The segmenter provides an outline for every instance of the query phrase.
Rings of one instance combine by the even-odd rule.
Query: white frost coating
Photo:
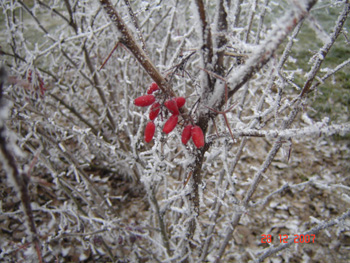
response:
[[[310,125],[310,126],[314,124],[313,120],[308,116],[306,112],[302,114],[302,119],[306,124]]]
[[[85,251],[81,251],[79,256],[79,260],[82,261],[86,260],[88,257],[84,252]]]
[[[291,138],[307,138],[315,136],[325,135],[326,136],[330,136],[335,134],[339,134],[344,135],[350,133],[350,123],[329,125],[330,126],[326,125],[326,122],[318,122],[314,124],[303,128],[287,129],[282,131],[278,130],[270,130],[264,131],[266,130],[246,129],[239,129],[237,128],[232,130],[233,135],[238,137],[243,136],[261,137],[265,137],[270,140],[274,138],[279,137],[286,139]]]
[[[324,30],[320,24],[319,25],[318,21],[311,16],[308,22],[309,22],[308,24],[311,29],[315,31],[315,34],[318,39],[322,41],[323,44],[330,42],[331,40],[330,36]]]
[[[246,62],[246,64],[236,70],[231,76],[228,81],[230,86],[234,88],[241,83],[245,77],[253,72],[260,67],[262,62],[272,55],[277,48],[288,32],[287,28],[290,27],[296,17],[293,11],[290,11],[283,17],[279,20],[278,24],[274,24],[273,28],[266,39],[259,45]]]
[[[203,35],[202,30],[203,24],[202,26],[201,20],[199,16],[199,13],[197,7],[195,3],[195,1],[191,1],[190,8],[193,15],[193,23],[195,27],[196,31],[199,36],[199,47],[203,46]],[[203,66],[202,64],[201,66]]]
[[[62,247],[61,252],[63,257],[67,256],[68,255],[71,248],[72,247],[67,246],[69,247]]]
[[[222,99],[225,93],[225,83],[222,81],[216,81],[214,91],[208,102],[208,104],[211,106],[208,106],[215,109],[215,105],[217,105]]]
[[[0,103],[0,127],[5,126],[5,122],[8,117],[10,113],[10,109],[12,108],[13,104],[13,103],[6,100],[1,100]]]
[[[180,208],[178,207],[171,206],[170,209],[175,212],[183,214],[188,214],[188,209],[185,207]]]
[[[311,223],[322,224],[323,224],[323,221],[320,220],[312,216],[310,216],[310,219]]]

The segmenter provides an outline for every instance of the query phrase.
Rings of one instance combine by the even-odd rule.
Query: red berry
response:
[[[155,91],[159,90],[159,88],[157,84],[158,83],[153,82],[150,86],[148,90],[147,89],[147,94],[151,94]]]
[[[185,105],[186,99],[183,97],[179,97],[175,98],[176,103],[178,108],[180,108]]]
[[[157,102],[153,103],[150,110],[149,115],[150,120],[154,120],[158,115],[159,114],[161,105]]]
[[[186,126],[185,126],[184,130],[183,128],[182,136],[181,140],[184,145],[186,145],[189,140],[190,140],[191,136],[191,130],[193,126],[190,124]]]
[[[171,99],[167,101],[164,104],[167,109],[168,107],[168,109],[171,113],[175,115],[179,115],[179,112],[176,101],[174,100],[176,99]]]
[[[152,95],[144,95],[139,97],[134,100],[134,104],[137,106],[143,107],[151,105],[155,102],[155,97]]]
[[[194,143],[197,148],[200,148],[204,146],[204,135],[202,129],[198,126],[194,126],[191,131],[191,133],[192,139]]]
[[[151,141],[154,135],[155,131],[155,125],[153,121],[151,121],[147,123],[144,134],[144,139],[148,144]]]
[[[164,125],[163,130],[163,132],[167,134],[171,132],[176,126],[178,121],[178,115],[172,115],[166,122]]]

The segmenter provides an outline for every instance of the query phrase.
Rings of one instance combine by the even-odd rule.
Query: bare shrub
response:
[[[24,262],[262,262],[267,258],[288,262],[347,262],[348,257],[350,181],[348,139],[350,128],[347,103],[333,102],[340,98],[330,93],[327,103],[334,103],[334,111],[314,113],[322,89],[335,89],[348,77],[349,53],[336,57],[330,53],[335,49],[346,50],[349,46],[348,23],[349,2],[304,0],[272,2],[268,0],[232,1],[173,0],[165,1],[61,1],[55,0],[35,1],[3,0],[1,4],[1,44],[0,135],[2,166],[1,183],[1,260]],[[152,142],[144,142],[144,130],[148,121],[149,109],[137,107],[132,101],[146,93],[153,81],[160,88],[153,94],[160,105],[160,114],[154,119],[155,133]],[[186,125],[198,126],[192,132],[186,145],[181,143],[181,134]],[[177,111],[169,101],[175,97],[186,97],[186,104]],[[173,113],[175,128],[169,127],[166,135],[162,127]],[[149,128],[147,140],[153,137],[153,123]]]

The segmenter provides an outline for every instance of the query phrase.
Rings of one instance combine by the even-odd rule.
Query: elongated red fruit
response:
[[[178,121],[178,115],[172,115],[166,122],[164,125],[163,130],[163,132],[167,134],[171,132],[176,126]]]
[[[185,127],[183,130],[181,140],[184,145],[186,145],[189,140],[190,140],[191,136],[191,131],[193,126],[190,124],[186,126]]]
[[[204,135],[202,129],[198,126],[194,126],[191,131],[192,140],[197,148],[200,148],[204,146]]]
[[[134,100],[134,104],[137,106],[143,107],[152,105],[155,101],[155,97],[152,95],[144,95],[139,97]]]
[[[178,108],[180,108],[185,105],[186,99],[183,97],[179,97],[175,98],[176,103]]]
[[[147,89],[147,94],[151,94],[156,91],[160,89],[159,88],[157,84],[158,83],[153,82],[150,86],[148,90]]]
[[[159,114],[161,105],[157,102],[153,103],[150,110],[149,115],[150,120],[154,120],[158,115]]]
[[[151,121],[147,123],[144,134],[144,139],[148,144],[151,141],[154,135],[155,131],[155,125],[153,121]]]
[[[176,99],[171,99],[167,101],[164,104],[167,109],[173,114],[175,115],[179,115],[179,112],[176,101],[174,100]]]

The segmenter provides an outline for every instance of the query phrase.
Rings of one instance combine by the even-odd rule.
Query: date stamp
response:
[[[304,234],[296,235],[298,234],[294,235],[294,243],[314,243],[315,239],[315,235],[313,234],[308,235],[310,234],[302,235]],[[272,236],[269,234],[262,234],[261,243],[271,243],[272,241]],[[289,236],[285,234],[285,235],[278,234],[280,235],[278,235],[280,243],[288,243]]]

